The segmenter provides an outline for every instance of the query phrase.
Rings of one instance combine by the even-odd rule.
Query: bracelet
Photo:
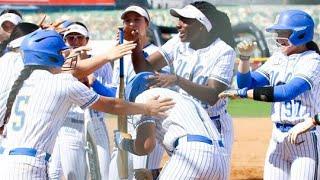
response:
[[[319,113],[318,115],[317,113],[314,117],[315,125],[320,125]]]
[[[240,55],[239,57],[241,61],[249,61],[250,60],[250,56]]]

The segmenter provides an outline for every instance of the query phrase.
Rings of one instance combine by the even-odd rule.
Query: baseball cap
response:
[[[194,19],[198,20],[200,23],[204,25],[208,32],[212,29],[212,25],[208,18],[198,9],[194,6],[192,5],[188,5],[181,9],[175,8],[170,9],[170,14],[175,17],[182,17]]]
[[[0,25],[1,25],[6,21],[8,21],[14,24],[15,25],[16,25],[22,21],[22,18],[18,15],[14,13],[4,13],[6,14],[2,14],[0,17]]]
[[[68,34],[73,33],[78,33],[86,37],[89,37],[89,33],[87,29],[83,26],[79,24],[72,24],[67,27],[69,30],[64,33],[64,37],[66,37]]]
[[[124,16],[129,12],[135,12],[144,17],[148,20],[149,23],[150,19],[148,12],[144,9],[138,6],[129,6],[129,7],[125,9],[121,15],[121,19],[124,19]]]

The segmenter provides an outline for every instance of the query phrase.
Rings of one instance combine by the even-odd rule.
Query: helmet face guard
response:
[[[280,31],[289,30],[292,32],[291,34],[288,38],[291,43],[295,46],[298,46],[303,45],[311,41],[312,41],[314,33],[314,23],[312,17],[308,14],[303,11],[299,10],[288,10],[281,12],[277,17],[274,25],[273,25],[265,30],[268,32],[275,32]]]
[[[75,69],[75,68],[77,65],[78,60],[80,55],[80,53],[76,53],[72,55],[65,58],[65,62],[62,66],[62,71],[67,71]]]
[[[62,51],[68,49],[63,40],[61,36],[56,32],[52,30],[38,30],[26,36],[21,45],[21,49],[23,53],[23,60],[25,65],[40,65],[45,66],[51,68],[60,68],[64,63],[64,56],[62,55]]]

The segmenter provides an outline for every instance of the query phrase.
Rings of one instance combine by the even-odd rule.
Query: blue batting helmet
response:
[[[281,12],[279,16],[277,18],[275,24],[265,30],[268,32],[274,32],[277,30],[290,30],[293,32],[292,33],[288,39],[293,45],[297,46],[305,44],[308,42],[312,41],[314,33],[314,22],[311,16],[305,12],[300,10],[288,10]]]
[[[138,73],[134,78],[132,78],[126,86],[125,91],[125,99],[129,101],[134,102],[137,96],[149,88],[148,83],[149,82],[148,79],[149,77],[154,75],[154,73],[150,72],[140,72],[142,73]]]
[[[21,45],[21,49],[23,52],[23,61],[25,65],[40,65],[54,68],[61,67],[64,63],[64,58],[60,52],[68,48],[64,42],[62,38],[56,31],[50,30],[38,30],[26,36]]]

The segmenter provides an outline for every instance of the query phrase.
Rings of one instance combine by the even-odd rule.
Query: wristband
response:
[[[241,88],[243,89],[239,89],[238,88],[237,93],[240,98],[247,98],[247,94],[248,88]]]
[[[314,120],[316,125],[320,125],[319,113],[318,115],[317,113],[314,117]]]
[[[240,55],[239,57],[241,61],[249,61],[250,60],[250,56]]]

